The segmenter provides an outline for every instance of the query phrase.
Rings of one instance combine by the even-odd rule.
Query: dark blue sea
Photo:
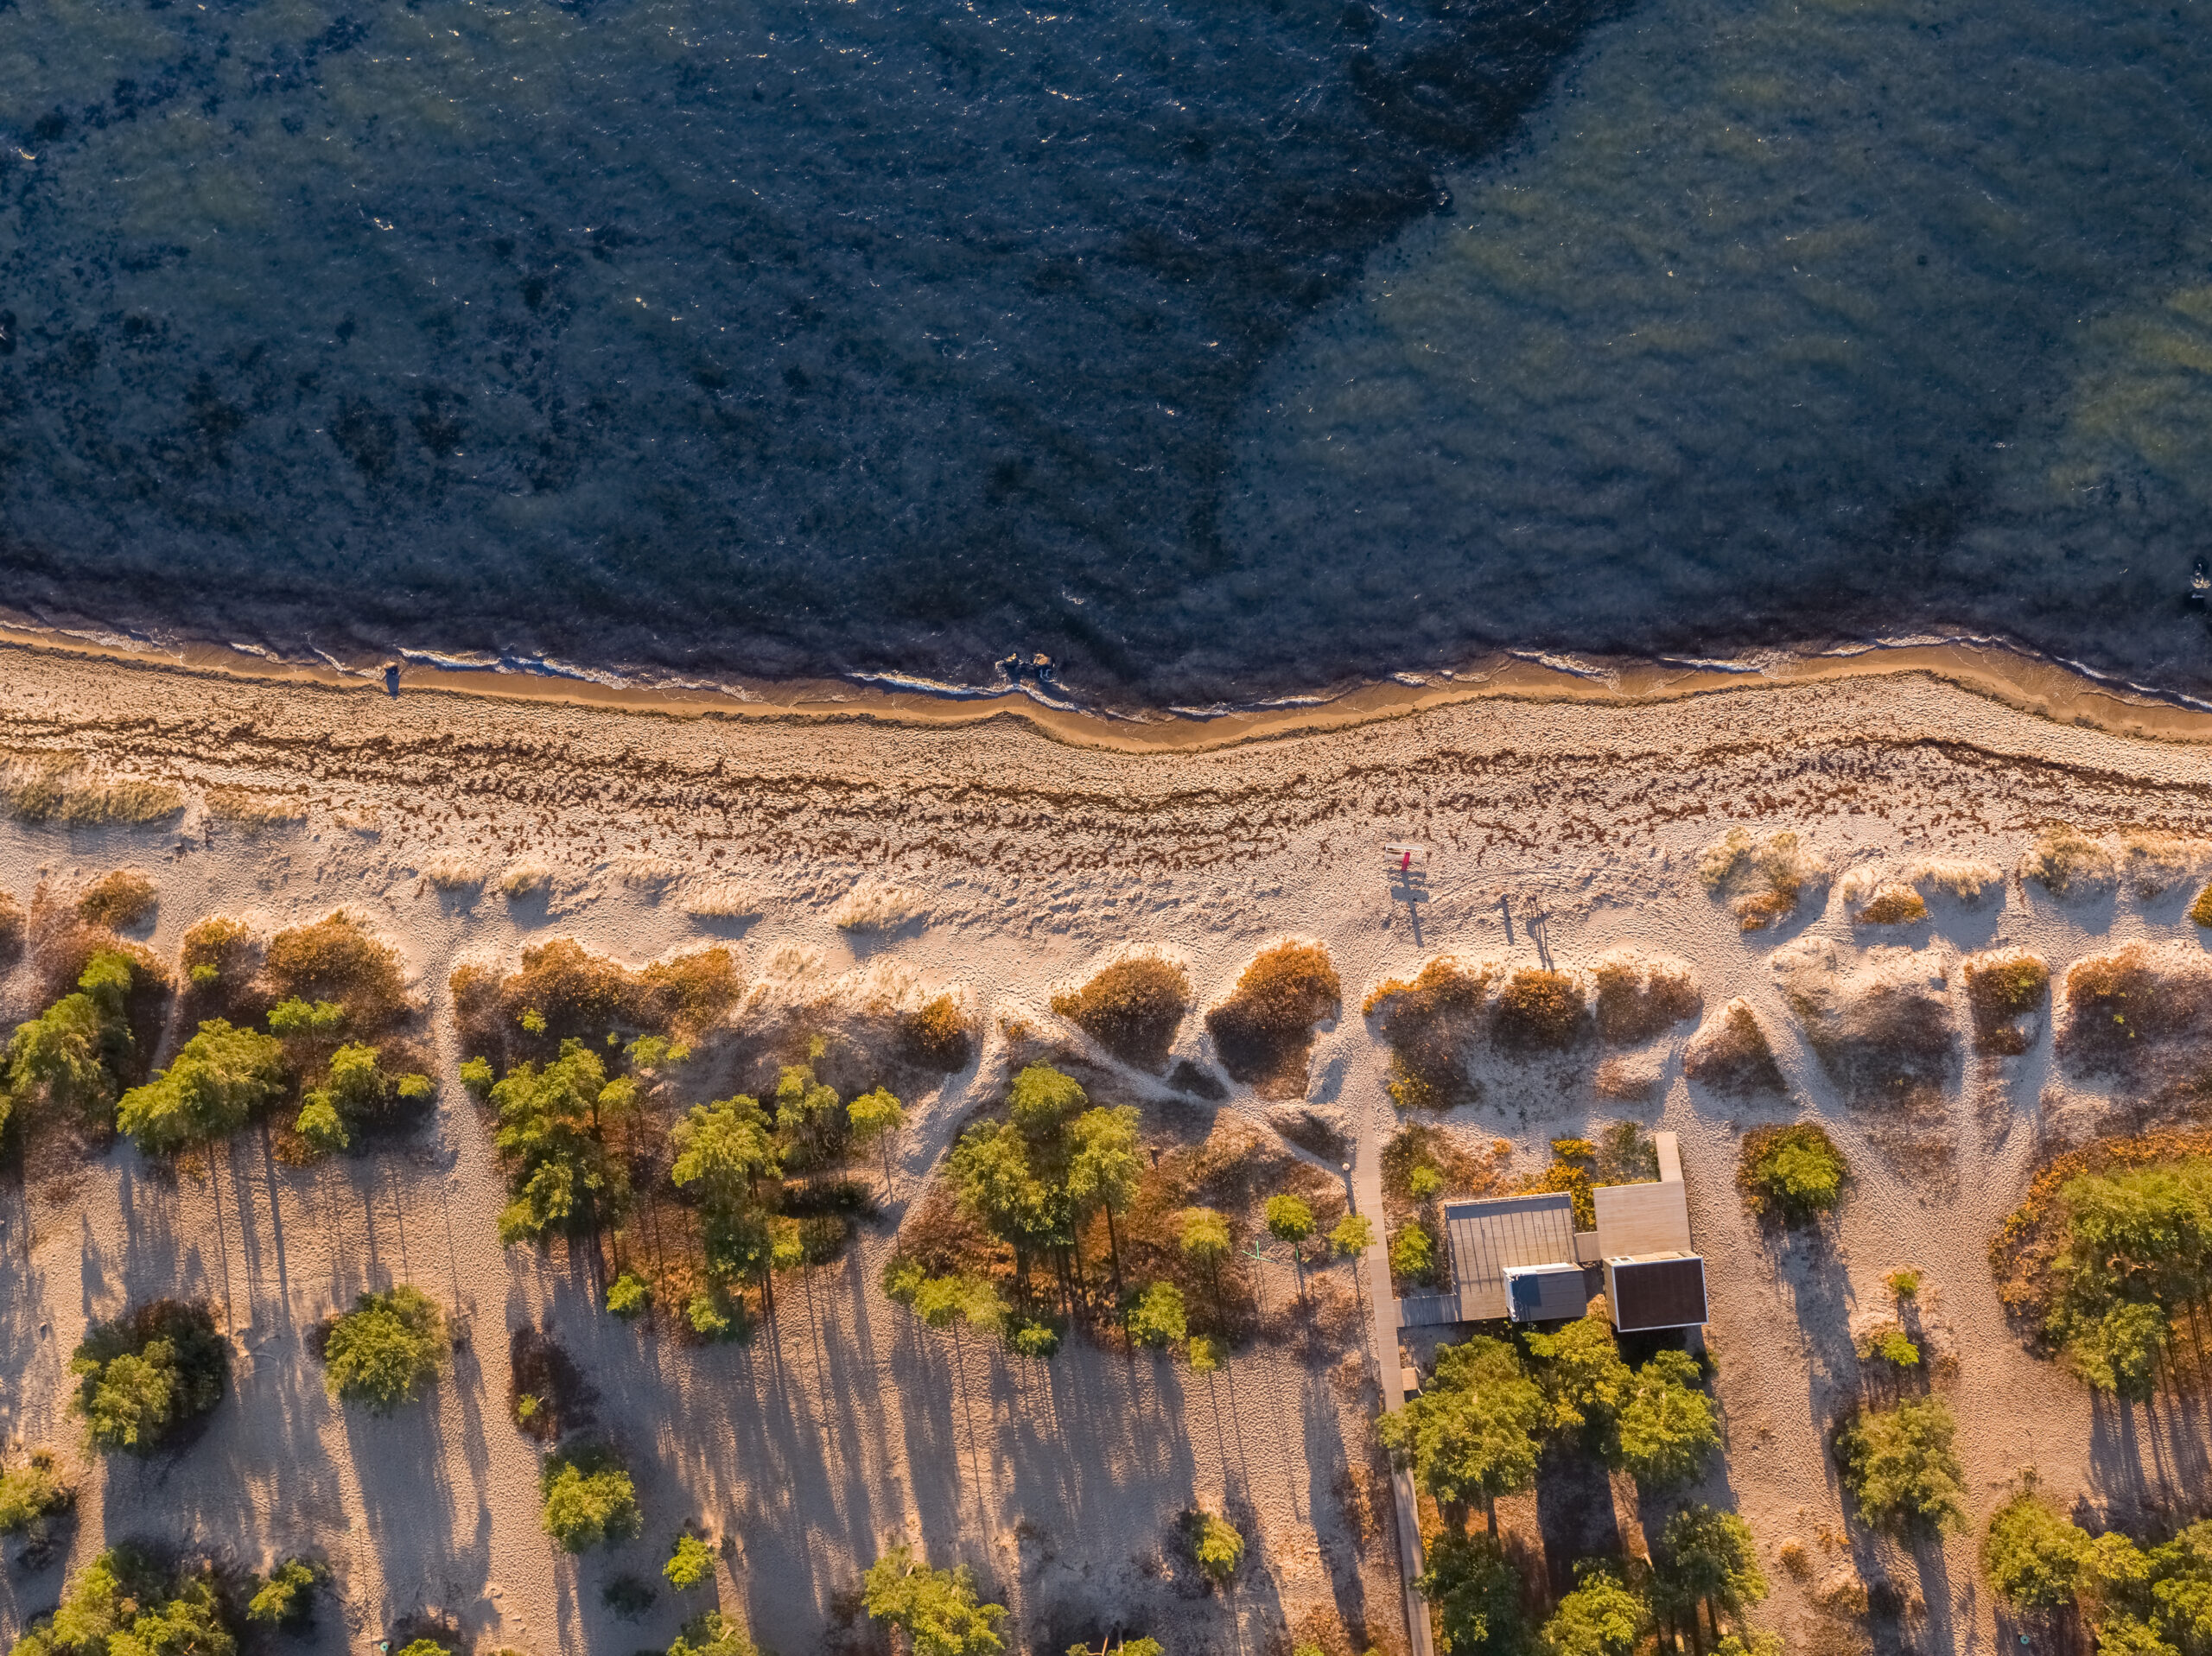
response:
[[[1705,656],[1866,637],[1993,635],[2150,684],[2212,688],[2212,636],[2178,595],[2212,536],[2212,24],[2206,4],[2105,0],[1077,0],[1062,6],[781,0],[0,0],[0,604],[41,616],[283,650],[498,652],[671,676],[892,671],[972,683],[1012,648],[1056,656],[1071,689],[1109,703],[1229,701],[1459,663],[1492,646]]]

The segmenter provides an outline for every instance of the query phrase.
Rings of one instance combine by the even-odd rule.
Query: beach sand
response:
[[[1790,1095],[1747,1105],[1682,1078],[1683,1024],[1634,1054],[1652,1083],[1643,1103],[1599,1096],[1594,1056],[1535,1065],[1486,1060],[1486,1097],[1448,1119],[1471,1145],[1509,1139],[1516,1171],[1540,1169],[1550,1139],[1625,1118],[1680,1133],[1695,1234],[1707,1256],[1727,1456],[1698,1492],[1751,1520],[1777,1591],[1758,1618],[1808,1647],[1833,1628],[1810,1589],[1845,1563],[1925,1608],[1872,1628],[1878,1645],[1993,1651],[1999,1629],[1974,1561],[1981,1521],[2025,1464],[2052,1494],[2128,1518],[2212,1488],[2201,1411],[2101,1405],[2008,1329],[1990,1278],[1988,1241],[2049,1145],[2123,1120],[2126,1106],[2054,1063],[2048,1028],[2021,1057],[1963,1060],[1935,1119],[1904,1126],[1844,1099],[1779,993],[1776,952],[1830,942],[1850,968],[1876,941],[1846,913],[1845,873],[1945,857],[2012,869],[2043,823],[2212,837],[2212,747],[2053,720],[1923,669],[1630,698],[1471,696],[1332,727],[1167,752],[1085,743],[1006,715],[957,725],[793,713],[741,717],[247,677],[27,647],[0,649],[0,750],[67,756],[181,788],[185,814],[151,829],[0,824],[0,883],[14,893],[134,866],[160,886],[150,945],[168,960],[194,919],[225,911],[269,930],[347,907],[400,949],[430,1012],[443,1088],[436,1122],[402,1151],[296,1169],[242,1134],[201,1178],[146,1166],[127,1147],[0,1195],[10,1285],[0,1304],[0,1418],[10,1443],[64,1449],[84,1492],[70,1565],[124,1535],[193,1539],[253,1567],[283,1551],[327,1549],[346,1601],[320,1642],[359,1647],[414,1611],[454,1615],[485,1649],[617,1653],[664,1645],[702,1594],[621,1623],[598,1598],[616,1573],[652,1575],[684,1520],[726,1538],[719,1601],[783,1656],[866,1641],[850,1595],[880,1547],[912,1538],[939,1562],[967,1561],[1014,1610],[1017,1642],[1046,1653],[1118,1628],[1189,1653],[1274,1651],[1314,1615],[1403,1648],[1389,1509],[1370,1488],[1365,1324],[1348,1313],[1299,1342],[1289,1266],[1266,1268],[1273,1331],[1217,1380],[1074,1342],[1048,1366],[1012,1361],[974,1336],[923,1330],[874,1286],[896,1221],[968,1113],[1004,1082],[1009,1022],[1056,1029],[1049,997],[1133,942],[1171,948],[1189,962],[1202,1004],[1224,996],[1258,947],[1286,935],[1325,942],[1344,981],[1345,1012],[1316,1044],[1307,1102],[1348,1120],[1370,1157],[1395,1122],[1362,995],[1438,954],[1582,968],[1618,947],[1676,955],[1694,968],[1707,1016],[1742,995],[1774,1037]],[[752,1348],[687,1348],[599,1313],[579,1263],[496,1243],[501,1184],[486,1132],[460,1087],[447,975],[463,959],[510,964],[524,943],[565,935],[633,962],[721,940],[771,997],[846,981],[912,996],[957,986],[982,1016],[982,1057],[912,1107],[887,1221],[842,1264],[810,1274]],[[1903,1263],[1923,1268],[1959,1355],[1950,1380],[1974,1511],[1968,1532],[1912,1554],[1847,1525],[1822,1437],[1857,1382],[1849,1324]],[[237,1385],[197,1443],[171,1460],[86,1462],[64,1412],[68,1355],[86,1321],[156,1293],[204,1295],[229,1318]],[[639,1469],[645,1536],[574,1564],[538,1531],[535,1449],[506,1420],[508,1329],[532,1319],[553,1327],[600,1393],[599,1420]],[[1929,920],[1880,934],[1941,980],[1965,952],[2018,942],[2064,965],[2120,941],[2199,938],[2182,917],[2196,882],[2063,903],[2011,878],[1979,906],[1935,898]],[[378,1421],[329,1403],[306,1336],[359,1290],[411,1281],[457,1313],[468,1338],[430,1399]],[[1815,1114],[1850,1152],[1857,1181],[1828,1235],[1779,1243],[1747,1218],[1732,1184],[1743,1128]],[[1700,852],[1731,825],[1798,832],[1833,877],[1781,925],[1747,934],[1695,878]],[[1208,1594],[1173,1550],[1173,1525],[1195,1501],[1236,1514],[1251,1547],[1232,1593]],[[1505,1503],[1510,1526],[1640,1545],[1637,1503],[1624,1487],[1563,1518],[1556,1490]],[[840,931],[827,917],[864,879],[903,888],[914,912],[887,930]],[[60,1593],[62,1565],[0,1577],[0,1631],[11,1635]],[[297,820],[251,830],[204,809],[210,788],[281,801]],[[745,883],[758,918],[693,919],[683,896],[711,880]],[[550,887],[512,901],[489,883],[518,860],[545,864]],[[1421,879],[1395,881],[1386,846],[1427,847]],[[1266,1128],[1269,1105],[1238,1090],[1219,1110]],[[1808,1583],[1773,1562],[1793,1537],[1817,1563]],[[11,1018],[37,1010],[22,971],[6,984]],[[1322,1298],[1354,1295],[1348,1268],[1317,1273]],[[1196,1017],[1175,1051],[1210,1055]]]

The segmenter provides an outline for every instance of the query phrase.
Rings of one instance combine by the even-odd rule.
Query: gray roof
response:
[[[1505,1317],[1510,1310],[1503,1273],[1507,1266],[1574,1263],[1577,1259],[1572,1197],[1564,1193],[1546,1193],[1484,1200],[1449,1202],[1442,1208],[1447,1248],[1459,1305],[1459,1321]]]

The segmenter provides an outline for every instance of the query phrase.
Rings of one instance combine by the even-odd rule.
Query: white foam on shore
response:
[[[953,700],[993,699],[1015,694],[1013,685],[971,685],[940,681],[917,675],[892,672],[870,673],[856,672],[842,676],[855,682],[894,693],[918,694]]]

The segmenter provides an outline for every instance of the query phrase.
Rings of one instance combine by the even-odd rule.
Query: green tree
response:
[[[1524,1584],[1494,1535],[1473,1535],[1452,1529],[1439,1536],[1427,1550],[1426,1566],[1416,1584],[1419,1592],[1432,1608],[1435,1617],[1435,1648],[1444,1656],[1500,1656],[1522,1649],[1526,1629],[1521,1607]]]
[[[259,1580],[246,1608],[247,1619],[257,1624],[299,1633],[312,1625],[315,1596],[327,1571],[312,1560],[295,1558],[281,1561],[265,1577]]]
[[[424,1293],[411,1285],[401,1285],[384,1293],[359,1294],[353,1310],[333,1322],[325,1345],[326,1388],[334,1399],[364,1404],[374,1413],[387,1413],[435,1379],[451,1348],[441,1310]]]
[[[1948,1407],[1939,1399],[1930,1397],[1901,1403],[1885,1410],[1864,1410],[1837,1435],[1837,1450],[1842,1479],[1870,1524],[1898,1533],[1962,1526],[1964,1521],[1962,1472],[1952,1446],[1955,1426]]]
[[[118,1107],[117,1126],[148,1154],[169,1154],[194,1144],[213,1142],[237,1131],[283,1093],[285,1084],[283,1047],[274,1037],[217,1018],[202,1023],[166,1070],[156,1073],[148,1083],[124,1093]]]
[[[1647,1490],[1686,1483],[1699,1475],[1720,1442],[1711,1400],[1697,1385],[1700,1376],[1696,1361],[1680,1350],[1661,1350],[1637,1371],[1615,1422],[1614,1443],[1618,1462]]]
[[[634,1273],[626,1271],[620,1273],[609,1285],[607,1294],[607,1310],[615,1317],[627,1320],[643,1315],[652,1305],[652,1293],[649,1285]]]
[[[2139,1301],[2116,1304],[2094,1318],[2082,1317],[2073,1320],[2064,1349],[2069,1367],[2089,1386],[2133,1401],[2146,1401],[2154,1394],[2158,1370],[2172,1332],[2164,1308]]]
[[[59,1475],[56,1459],[49,1451],[34,1451],[24,1464],[0,1475],[0,1534],[18,1535],[38,1529],[45,1519],[68,1509],[73,1504],[75,1492]]]
[[[201,1566],[169,1569],[143,1550],[126,1545],[103,1552],[69,1582],[60,1605],[50,1616],[36,1621],[16,1643],[11,1656],[234,1656],[238,1640],[226,1621],[213,1570]]]
[[[1417,1221],[1409,1221],[1400,1228],[1392,1239],[1389,1247],[1389,1262],[1394,1276],[1417,1285],[1431,1284],[1438,1274],[1434,1240],[1425,1226]]]
[[[356,1042],[340,1046],[332,1056],[324,1082],[306,1093],[295,1127],[315,1152],[326,1153],[348,1148],[358,1131],[388,1113],[395,1101],[415,1101],[430,1097],[435,1089],[428,1076],[420,1074],[392,1075],[381,1069],[377,1048]]]
[[[135,1048],[126,1011],[137,970],[130,957],[114,950],[94,954],[79,976],[78,993],[60,998],[40,1016],[17,1026],[7,1049],[4,1092],[0,1092],[0,1128],[14,1109],[39,1106],[66,1110],[104,1125],[118,1097],[120,1076]]]
[[[1650,1612],[1642,1596],[1631,1589],[1609,1564],[1586,1560],[1577,1570],[1575,1588],[1562,1597],[1541,1631],[1537,1645],[1543,1656],[1630,1656],[1649,1624]]]
[[[1630,1393],[1636,1379],[1620,1355],[1609,1314],[1600,1301],[1580,1319],[1564,1324],[1554,1334],[1532,1333],[1526,1339],[1546,1399],[1548,1430],[1580,1434],[1594,1443],[1610,1429]]]
[[[864,1151],[869,1145],[881,1145],[886,1190],[888,1193],[892,1181],[890,1158],[891,1140],[906,1122],[906,1110],[895,1095],[880,1087],[851,1099],[846,1106],[849,1133],[855,1145]]]
[[[499,1219],[502,1244],[542,1240],[555,1234],[588,1234],[625,1210],[630,1196],[626,1178],[605,1142],[605,1127],[628,1095],[608,1082],[601,1058],[575,1038],[563,1041],[556,1058],[541,1069],[527,1061],[516,1066],[489,1091],[497,1114],[496,1145],[508,1168],[510,1202]]]
[[[780,1183],[783,1171],[780,1146],[760,1104],[749,1096],[741,1095],[693,1107],[670,1133],[676,1154],[671,1179],[680,1188],[694,1190],[699,1204],[706,1268],[710,1282],[723,1291],[734,1282],[757,1278],[772,1296],[770,1276],[775,1263],[775,1230],[760,1189],[765,1183]]]
[[[1457,1526],[1464,1528],[1464,1508],[1479,1502],[1493,1535],[1497,1532],[1496,1497],[1527,1488],[1534,1480],[1546,1412],[1544,1395],[1524,1373],[1512,1348],[1502,1341],[1481,1336],[1439,1349],[1434,1375],[1421,1393],[1400,1409],[1387,1412],[1376,1422],[1377,1437],[1397,1464],[1410,1468],[1417,1483],[1448,1510],[1462,1509]]]
[[[175,1429],[214,1408],[222,1395],[228,1373],[228,1346],[216,1332],[212,1313],[204,1306],[158,1300],[108,1323],[92,1325],[72,1356],[71,1371],[79,1381],[70,1408],[87,1422],[91,1443],[99,1450],[150,1453]]]
[[[1139,1190],[1144,1167],[1138,1152],[1137,1110],[1125,1107],[1088,1108],[1074,1118],[1069,1131],[1071,1150],[1068,1163],[1067,1186],[1070,1201],[1077,1216],[1103,1212],[1108,1229],[1114,1290],[1118,1301],[1122,1292],[1116,1215],[1126,1211]]]
[[[1304,1245],[1316,1230],[1316,1221],[1309,1205],[1295,1196],[1285,1194],[1269,1197],[1264,1209],[1267,1226],[1271,1236],[1291,1246],[1302,1304],[1304,1298],[1303,1278]]]
[[[1187,1338],[1187,1320],[1181,1291],[1170,1282],[1158,1282],[1145,1289],[1128,1314],[1128,1325],[1131,1340],[1139,1346],[1159,1348],[1174,1345]]]
[[[712,1610],[689,1621],[667,1651],[667,1656],[760,1656],[756,1646],[738,1623]]]
[[[1373,1246],[1375,1233],[1371,1221],[1365,1215],[1348,1214],[1330,1231],[1330,1243],[1332,1253],[1339,1259],[1351,1259],[1363,1253]]]
[[[1981,1551],[1982,1565],[1997,1595],[2017,1611],[2044,1614],[2073,1603],[2080,1589],[2091,1545],[2090,1539],[2080,1529],[2037,1498],[2031,1490],[2022,1490],[1993,1513]]]
[[[714,1568],[713,1553],[702,1539],[687,1530],[677,1537],[671,1557],[663,1565],[664,1577],[678,1590],[691,1589],[711,1578]]]
[[[1222,1306],[1218,1272],[1221,1263],[1231,1253],[1232,1237],[1224,1216],[1211,1208],[1195,1207],[1183,1210],[1179,1221],[1179,1244],[1185,1259],[1205,1272],[1217,1318],[1221,1315]]]
[[[863,1577],[862,1605],[869,1617],[904,1634],[912,1656],[1000,1656],[1005,1646],[998,1630],[1008,1614],[1001,1605],[980,1602],[973,1576],[965,1566],[947,1570],[931,1570],[903,1545],[891,1549],[873,1564]]]
[[[1737,1182],[1751,1212],[1790,1224],[1802,1224],[1818,1218],[1836,1206],[1848,1177],[1848,1164],[1825,1129],[1813,1121],[1756,1130],[1745,1136]]]
[[[836,1090],[819,1079],[813,1066],[827,1049],[824,1038],[817,1035],[809,1041],[809,1062],[782,1067],[772,1098],[780,1158],[786,1171],[809,1179],[841,1160],[850,1120]]]
[[[563,1550],[578,1554],[601,1542],[619,1542],[636,1535],[643,1526],[632,1479],[613,1450],[604,1444],[587,1443],[555,1452],[540,1472],[543,1529]]]
[[[1227,1585],[1243,1559],[1245,1544],[1242,1534],[1221,1514],[1201,1512],[1197,1514],[1192,1534],[1193,1551],[1200,1569],[1217,1585]]]
[[[1757,1546],[1749,1525],[1737,1514],[1694,1504],[1676,1513],[1666,1524],[1655,1561],[1655,1589],[1660,1608],[1669,1615],[1687,1619],[1694,1628],[1697,1607],[1704,1607],[1715,1642],[1720,1638],[1720,1614],[1740,1617],[1750,1605],[1762,1601],[1770,1589],[1758,1561]]]
[[[283,1037],[327,1037],[344,1029],[347,1016],[343,1006],[324,1000],[311,1004],[296,997],[281,1001],[269,1012],[267,1021],[270,1033]]]

